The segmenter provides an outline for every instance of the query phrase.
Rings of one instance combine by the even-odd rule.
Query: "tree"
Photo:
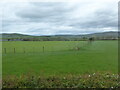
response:
[[[10,39],[7,40],[10,41]]]
[[[94,41],[94,38],[92,37],[90,37],[89,40],[90,43]]]

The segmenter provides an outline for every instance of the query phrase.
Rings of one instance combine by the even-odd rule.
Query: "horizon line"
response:
[[[101,33],[114,32],[118,32],[119,34],[120,31],[102,31],[104,32],[100,32],[90,33],[78,34],[56,34],[46,35],[48,34],[44,35],[35,35],[34,33],[34,35],[22,33],[8,33],[10,32],[6,33],[0,33],[1,34],[19,34],[23,35],[36,36],[55,36],[64,35],[62,36],[67,35],[65,36],[74,35],[85,35],[92,34]]]

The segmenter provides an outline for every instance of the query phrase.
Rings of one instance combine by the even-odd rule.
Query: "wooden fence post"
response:
[[[23,48],[23,52],[25,53],[25,48]]]
[[[14,49],[14,55],[16,52],[14,47]]]
[[[43,47],[43,53],[44,51],[44,45]]]
[[[4,51],[6,55],[6,48],[4,48]]]

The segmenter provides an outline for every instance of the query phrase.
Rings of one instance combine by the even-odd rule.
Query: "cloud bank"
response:
[[[2,33],[17,33],[33,35],[45,35],[72,34],[76,35],[79,34],[83,34],[99,32],[110,31],[117,31],[118,17],[118,9],[117,11],[118,6],[117,2],[114,1],[116,0],[110,0],[110,2],[99,2],[94,0],[90,2],[17,2],[1,3],[2,10]]]

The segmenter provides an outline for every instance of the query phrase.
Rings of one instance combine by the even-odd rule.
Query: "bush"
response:
[[[50,76],[46,77],[42,76],[26,75],[22,75],[18,77],[19,76],[7,76],[3,78],[3,88],[119,88],[120,86],[120,82],[118,80],[118,76],[117,74],[105,73],[94,73],[92,74],[77,75],[73,75],[59,76]]]

